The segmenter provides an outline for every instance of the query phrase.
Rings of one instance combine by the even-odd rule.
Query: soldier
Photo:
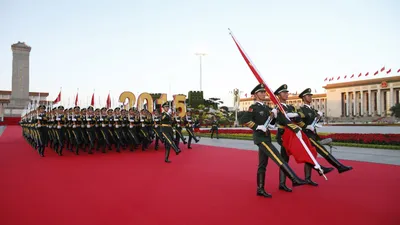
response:
[[[283,136],[285,125],[291,130],[297,134],[299,133],[301,136],[301,128],[294,124],[295,123],[300,122],[301,119],[294,106],[285,103],[288,98],[288,92],[287,85],[283,84],[273,94],[277,95],[287,115],[291,120],[288,120],[284,115],[284,114],[279,111],[277,114],[278,131],[276,137],[277,141],[281,146],[281,155],[285,162],[289,163],[289,157],[286,151],[287,150],[283,147],[282,134]],[[292,192],[292,190],[286,186],[286,173],[280,169],[279,182],[279,189],[288,192]],[[334,168],[326,168],[322,166],[321,167],[325,174],[331,172]],[[310,164],[311,168],[313,166]]]
[[[37,131],[37,136],[38,152],[41,157],[44,157],[44,155],[46,135],[47,130],[46,127],[48,119],[45,109],[46,109],[46,106],[44,105],[39,105],[37,115],[34,121],[33,122],[35,123]]]
[[[56,134],[57,140],[55,148],[56,153],[61,156],[62,156],[62,152],[64,145],[64,141],[66,134],[66,130],[65,126],[67,121],[67,119],[64,114],[64,107],[62,106],[58,106],[58,112],[56,113],[55,120],[57,124],[56,125]]]
[[[108,108],[105,107],[101,108],[101,114],[99,117],[100,129],[101,135],[102,133],[102,138],[100,138],[99,142],[102,147],[102,152],[105,153],[106,153],[105,148],[106,150],[106,146],[108,146],[108,149],[111,150],[111,143],[110,136],[108,128],[109,124],[109,117],[107,114],[107,109]]]
[[[322,145],[317,141],[320,141],[320,138],[315,127],[313,123],[318,121],[324,114],[320,111],[316,110],[310,105],[312,101],[312,97],[313,95],[309,87],[299,94],[299,98],[302,99],[304,104],[300,107],[298,111],[301,117],[301,122],[297,123],[303,130],[309,139],[311,143],[316,149],[318,153],[322,156],[333,166],[337,169],[339,173],[342,173],[350,170],[353,168],[350,166],[346,166],[342,164]],[[311,180],[311,174],[312,166],[306,163],[304,169],[305,175],[305,179],[307,183],[313,186],[317,186],[318,184]]]
[[[72,133],[74,138],[75,154],[78,155],[79,155],[79,146],[81,145],[82,141],[82,134],[81,130],[82,120],[79,106],[75,106],[73,110],[74,110],[71,118],[72,124]]]
[[[155,150],[158,150],[160,140],[162,143],[163,141],[161,130],[161,118],[160,114],[158,110],[155,110],[154,113],[154,119],[153,117],[154,124],[155,142]]]
[[[95,130],[96,142],[96,151],[98,151],[100,150],[101,142],[102,144],[101,140],[103,137],[103,135],[101,133],[101,125],[100,116],[101,118],[100,109],[98,108],[96,108],[94,112],[95,126]]]
[[[164,139],[165,151],[166,149],[165,156],[165,161],[166,163],[170,163],[169,158],[170,149],[172,146],[177,156],[181,152],[177,147],[173,141],[173,137],[172,120],[171,113],[168,102],[166,102],[162,105],[164,112],[162,113],[161,120],[161,129]]]
[[[305,181],[300,179],[283,159],[277,150],[271,142],[271,135],[266,123],[270,116],[271,124],[275,124],[275,118],[276,109],[271,110],[268,106],[264,104],[266,93],[265,88],[263,84],[258,84],[251,92],[255,99],[255,103],[249,107],[249,110],[240,118],[240,122],[253,130],[253,138],[254,142],[259,148],[258,154],[259,158],[259,161],[257,173],[257,195],[269,198],[273,196],[264,190],[266,169],[268,162],[268,158],[271,158],[292,181],[294,186],[299,186],[305,184]]]
[[[180,150],[179,145],[181,139],[184,144],[186,144],[187,143],[185,138],[184,137],[182,133],[182,126],[181,128],[182,121],[180,115],[179,117],[179,112],[177,112],[176,109],[173,115],[173,125],[172,123],[173,128],[175,131],[175,137],[174,141],[176,146],[177,146]]]
[[[183,118],[185,127],[187,132],[188,132],[189,137],[188,144],[188,149],[192,149],[191,144],[192,139],[195,140],[196,143],[199,142],[199,141],[194,134],[193,129],[193,123],[191,113],[192,112],[188,111],[186,112],[186,116]]]
[[[219,125],[219,123],[216,117],[214,116],[213,115],[212,127],[210,133],[211,131],[211,139],[213,139],[213,135],[215,131],[216,133],[217,139],[219,139],[218,129]]]
[[[131,108],[130,108],[128,113],[129,113],[128,117],[129,121],[128,135],[130,142],[130,151],[134,151],[133,150],[138,148],[138,146],[140,143],[139,137],[137,135],[137,130],[136,132],[137,126],[137,124],[135,124],[136,120],[135,119],[136,115],[135,108],[133,107]]]
[[[120,113],[120,107],[116,107],[114,110],[115,115],[114,116],[114,135],[116,143],[116,152],[120,152],[120,147],[123,146],[121,147],[125,146],[125,143],[123,142],[122,125],[122,121],[123,123],[122,117]]]
[[[96,124],[96,118],[94,114],[94,108],[91,106],[89,106],[87,110],[88,110],[88,114],[86,116],[86,131],[89,143],[89,147],[88,154],[93,154],[92,150],[93,151],[96,138],[96,132],[95,128]]]

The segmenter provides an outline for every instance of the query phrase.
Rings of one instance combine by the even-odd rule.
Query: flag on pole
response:
[[[91,104],[90,105],[94,107],[95,101],[94,103],[94,99],[95,97],[93,92],[91,100]]]
[[[110,94],[109,92],[106,102],[106,107],[107,109],[111,108],[111,99]]]
[[[61,100],[61,91],[60,91],[57,97],[53,102],[53,104],[56,104],[60,102]]]
[[[285,133],[290,133],[283,137],[282,136],[284,142],[287,142],[289,148],[286,149],[289,154],[293,155],[298,163],[302,162],[306,162],[310,163],[314,165],[316,169],[321,169],[320,165],[315,158],[317,154],[316,150],[310,143],[307,138],[305,141],[304,138],[307,135],[300,130],[299,132],[301,132],[303,139],[300,139],[292,130],[287,127],[289,126],[296,127],[296,124],[290,124],[285,127]],[[260,74],[257,70],[254,64],[250,60],[230,30],[230,34],[238,49],[246,63],[249,67],[253,74],[255,76],[259,83],[264,84],[265,89],[270,99],[278,108],[285,117],[290,121],[290,119],[286,113],[282,105],[278,99],[273,93]],[[295,145],[296,148],[291,148],[291,142],[295,143],[299,143],[299,145]]]

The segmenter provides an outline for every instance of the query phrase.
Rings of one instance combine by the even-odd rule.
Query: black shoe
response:
[[[318,186],[318,184],[311,180],[312,165],[310,164],[305,164],[304,167],[305,176],[305,180],[308,185],[314,186]]]
[[[338,168],[338,172],[341,173],[352,170],[353,168],[350,166],[343,166],[345,165],[342,166]]]
[[[290,188],[285,185],[287,184],[281,183],[279,186],[279,190],[282,190],[286,192],[292,192],[292,188],[291,190]]]
[[[257,196],[261,196],[267,198],[271,198],[272,196],[272,195],[268,193],[264,190],[265,178],[265,173],[258,173],[257,176]]]

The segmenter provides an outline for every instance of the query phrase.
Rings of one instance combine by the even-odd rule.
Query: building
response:
[[[312,106],[316,109],[323,112],[325,116],[333,118],[360,117],[386,117],[391,115],[390,110],[391,107],[400,102],[400,76],[395,76],[393,77],[381,78],[365,80],[328,84],[324,87],[327,93],[318,93],[313,95],[313,99]],[[252,98],[241,98],[239,104],[239,111],[246,111],[254,101]],[[296,94],[290,94],[287,102],[298,108],[302,103],[302,100]],[[272,103],[267,97],[267,103],[270,107],[274,107]]]
[[[357,116],[362,117],[377,116],[379,117],[390,116],[390,108],[399,102],[400,80],[400,76],[393,77],[381,78],[349,82],[329,84],[323,87],[327,90],[327,95],[328,115],[331,117],[353,117]]]
[[[7,115],[8,114],[7,110],[8,110],[7,106],[9,105],[11,101],[10,101],[12,94],[12,92],[10,91],[0,90],[0,121],[3,121],[6,114]],[[29,104],[30,102],[33,106],[33,104],[38,102],[38,101],[42,104],[43,104],[47,105],[49,102],[47,100],[48,95],[49,97],[49,93],[39,92],[29,92],[29,99],[31,101],[27,103]],[[24,106],[27,107],[28,105]]]
[[[313,99],[311,105],[316,109],[322,112],[326,115],[327,111],[327,96],[324,92],[320,94],[313,94]],[[241,98],[239,102],[239,111],[247,111],[248,109],[254,102],[253,98]],[[299,108],[300,107],[302,103],[302,99],[298,98],[298,94],[289,94],[288,100],[287,103],[293,105],[297,108]],[[267,96],[266,103],[267,105],[273,109],[274,105],[271,100]]]

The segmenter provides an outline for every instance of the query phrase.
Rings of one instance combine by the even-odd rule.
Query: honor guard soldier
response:
[[[189,136],[188,143],[188,149],[189,149],[193,148],[191,146],[192,138],[196,143],[199,142],[199,141],[194,134],[193,129],[193,125],[194,123],[192,119],[191,112],[187,110],[186,115],[183,119],[186,130],[187,131]]]
[[[93,154],[94,146],[96,138],[96,118],[94,114],[94,108],[91,106],[89,106],[87,110],[88,110],[88,113],[86,117],[86,131],[89,143],[89,147],[88,154]]]
[[[66,135],[66,130],[65,126],[67,123],[67,119],[65,115],[64,114],[64,107],[62,106],[58,106],[56,115],[55,119],[56,123],[56,132],[57,142],[55,148],[56,153],[61,156],[62,156],[62,152],[64,145],[64,140]]]
[[[284,114],[279,111],[277,114],[278,131],[276,137],[277,141],[281,146],[281,155],[285,162],[289,163],[289,156],[286,151],[286,150],[283,146],[282,136],[284,132],[286,125],[290,129],[297,134],[297,133],[301,132],[301,128],[294,124],[301,121],[300,115],[298,113],[295,107],[286,103],[289,94],[287,85],[283,83],[273,94],[277,95],[287,115],[291,120],[288,120],[284,115]],[[279,189],[288,192],[293,192],[290,188],[286,186],[286,174],[281,169],[279,176]],[[321,165],[321,168],[324,172],[324,174],[328,173],[334,168],[326,168]],[[310,164],[309,166],[314,167]]]
[[[163,137],[161,131],[161,118],[160,114],[158,110],[155,110],[154,113],[153,122],[154,120],[154,124],[155,142],[155,150],[158,150],[159,146],[159,142],[161,141],[162,143]]]
[[[126,109],[122,109],[121,111],[122,123],[122,133],[124,145],[124,149],[126,148],[130,140],[129,137],[128,132],[129,124],[129,120],[127,115],[127,111]]]
[[[82,149],[85,153],[86,151],[86,147],[89,146],[89,140],[87,130],[87,120],[88,116],[86,108],[82,108],[81,111],[81,117],[82,121],[81,126],[81,130],[82,144],[83,144]]]
[[[259,161],[257,173],[257,195],[268,198],[273,196],[264,190],[266,167],[268,163],[268,158],[270,158],[279,166],[281,171],[292,180],[294,186],[299,186],[305,184],[305,181],[301,180],[288,165],[271,142],[271,135],[268,126],[268,120],[271,124],[275,124],[275,118],[276,109],[272,110],[264,103],[266,95],[264,84],[258,84],[251,92],[255,99],[255,103],[249,107],[249,110],[240,118],[240,122],[253,130],[253,138],[254,142],[259,148],[258,154],[259,158]]]
[[[106,145],[110,151],[111,149],[111,142],[109,133],[108,129],[109,123],[109,117],[107,113],[107,109],[108,108],[104,107],[102,108],[101,109],[101,114],[99,120],[100,127],[100,131],[102,135],[102,138],[99,140],[102,147],[102,152],[105,153],[106,153]]]
[[[177,146],[179,150],[179,144],[181,139],[184,144],[186,144],[187,143],[185,138],[184,137],[182,133],[182,125],[181,127],[183,120],[182,122],[180,115],[179,117],[179,112],[176,110],[175,109],[173,120],[173,125],[172,123],[173,128],[175,131],[175,137],[174,141],[176,146]]]
[[[38,152],[41,157],[44,157],[45,143],[46,145],[45,141],[47,129],[46,128],[48,120],[48,118],[45,110],[47,106],[43,105],[39,105],[37,115],[34,121],[36,126],[37,134],[37,138]]]
[[[138,138],[137,132],[136,115],[135,108],[133,107],[129,109],[128,114],[129,126],[128,130],[128,134],[130,142],[130,151],[132,151],[135,149],[137,149],[140,143],[139,136]]]
[[[211,140],[213,137],[215,131],[216,134],[217,139],[219,139],[219,135],[218,131],[219,123],[216,117],[214,115],[213,118],[211,130],[210,133],[211,131]]]
[[[82,120],[79,106],[75,106],[73,110],[74,110],[72,116],[71,120],[73,125],[72,126],[72,133],[74,137],[75,141],[74,142],[75,150],[75,154],[78,155],[79,153],[79,146],[81,145],[82,141],[82,135],[81,130]]]
[[[301,121],[298,124],[303,130],[309,139],[311,143],[316,149],[318,153],[323,157],[333,166],[337,169],[339,173],[343,173],[352,169],[352,167],[343,165],[322,145],[318,142],[321,140],[319,136],[315,127],[318,121],[322,118],[323,114],[322,112],[314,109],[311,105],[313,95],[309,87],[299,94],[299,98],[301,98],[304,104],[300,107],[298,111],[301,117]],[[305,178],[307,183],[314,186],[319,185],[311,180],[311,176],[312,166],[306,163],[304,169],[305,174]]]
[[[162,107],[164,111],[161,116],[161,129],[164,139],[165,151],[166,149],[165,156],[165,161],[166,163],[170,163],[169,158],[170,148],[172,147],[177,155],[181,152],[177,147],[174,142],[173,139],[173,134],[172,123],[173,121],[170,109],[169,104],[170,103],[166,102],[162,105]]]
[[[116,142],[116,152],[120,152],[120,147],[124,145],[122,133],[122,118],[120,112],[120,107],[116,107],[114,110],[114,135]]]
[[[100,113],[100,109],[98,108],[96,108],[94,112],[95,126],[96,145],[96,151],[98,151],[100,150],[101,142],[102,141],[100,141],[103,137],[101,133],[101,123],[100,118],[101,114]]]

